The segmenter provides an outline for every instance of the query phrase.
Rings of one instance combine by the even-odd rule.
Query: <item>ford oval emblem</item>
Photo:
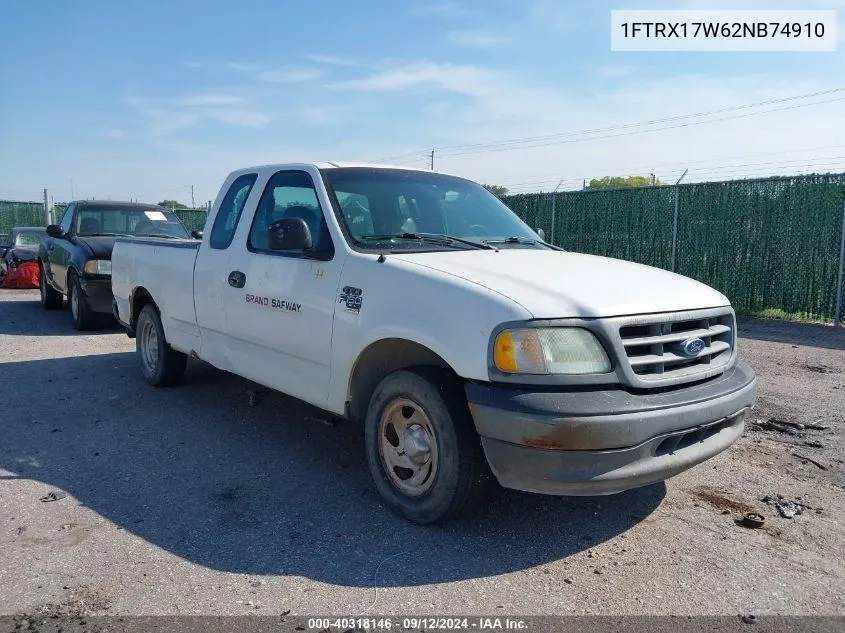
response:
[[[693,337],[682,342],[681,347],[683,351],[687,356],[692,357],[696,356],[702,352],[706,348],[706,343],[701,338]]]

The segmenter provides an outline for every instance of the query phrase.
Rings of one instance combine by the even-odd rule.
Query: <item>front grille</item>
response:
[[[730,362],[734,346],[734,319],[732,313],[728,310],[685,319],[684,314],[663,315],[653,321],[640,317],[635,324],[622,324],[619,328],[619,334],[625,353],[625,358],[634,374],[641,380],[658,382],[669,379],[683,379],[694,380],[697,374],[711,373]],[[684,350],[683,343],[692,339],[702,339],[705,348],[694,354]]]

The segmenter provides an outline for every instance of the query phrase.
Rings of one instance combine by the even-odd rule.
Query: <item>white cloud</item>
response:
[[[175,103],[179,106],[190,107],[197,107],[214,106],[241,103],[244,101],[243,97],[233,95],[218,93],[200,93],[178,98]]]
[[[344,56],[313,53],[304,55],[305,58],[317,63],[332,65],[354,67],[361,67],[366,65],[366,64],[351,58]]]
[[[192,69],[197,69],[202,67],[203,66],[199,63],[194,61],[184,61],[182,64],[184,67]]]
[[[463,30],[461,31],[454,31],[446,34],[450,41],[461,46],[477,48],[488,48],[497,47],[508,43],[512,40],[510,37],[488,32],[476,30]]]
[[[272,121],[271,117],[263,113],[249,110],[227,109],[208,109],[201,112],[204,116],[227,124],[235,126],[259,128],[265,127]]]
[[[596,68],[595,71],[596,75],[603,78],[614,79],[623,77],[632,74],[635,70],[634,66],[620,65],[603,65]]]
[[[282,68],[278,69],[265,71],[260,73],[257,78],[261,81],[272,83],[298,83],[310,81],[318,78],[324,74],[324,70],[312,68]]]
[[[414,6],[410,11],[411,15],[421,17],[462,17],[473,13],[465,7],[455,2],[440,2]]]
[[[162,136],[170,134],[178,130],[195,125],[201,118],[196,114],[182,112],[160,108],[149,108],[142,113],[147,116],[148,122],[148,128],[151,135],[156,136]]]
[[[126,133],[121,129],[110,129],[105,132],[105,137],[112,140],[122,140],[126,138]]]
[[[302,109],[301,114],[304,121],[308,124],[322,126],[334,125],[342,122],[345,118],[346,109],[340,106],[310,106]]]
[[[417,62],[380,72],[361,79],[351,80],[332,85],[334,89],[370,92],[379,92],[403,90],[419,86],[426,86],[463,94],[482,94],[488,92],[492,86],[498,83],[497,72],[471,65],[441,64],[430,62]]]
[[[261,65],[256,63],[250,63],[232,62],[227,64],[227,68],[237,71],[242,72],[255,72],[261,69]]]

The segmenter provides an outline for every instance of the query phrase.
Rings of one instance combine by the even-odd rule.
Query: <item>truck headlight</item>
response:
[[[84,264],[83,271],[86,274],[107,275],[111,275],[112,271],[111,260],[93,259],[94,260],[89,260]]]
[[[497,335],[494,346],[494,363],[496,368],[502,372],[524,374],[585,374],[608,373],[611,368],[611,363],[603,347],[594,335],[587,330],[573,327],[556,327],[554,328],[532,328],[504,330]]]

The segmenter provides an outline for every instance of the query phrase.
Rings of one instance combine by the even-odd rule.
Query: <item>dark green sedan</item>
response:
[[[89,201],[74,201],[67,206],[59,224],[49,225],[38,249],[41,303],[46,310],[62,308],[64,295],[68,297],[74,324],[79,331],[95,327],[112,315],[111,256],[116,238],[121,236],[190,239],[190,235],[174,213],[163,207],[147,204],[93,200]]]

